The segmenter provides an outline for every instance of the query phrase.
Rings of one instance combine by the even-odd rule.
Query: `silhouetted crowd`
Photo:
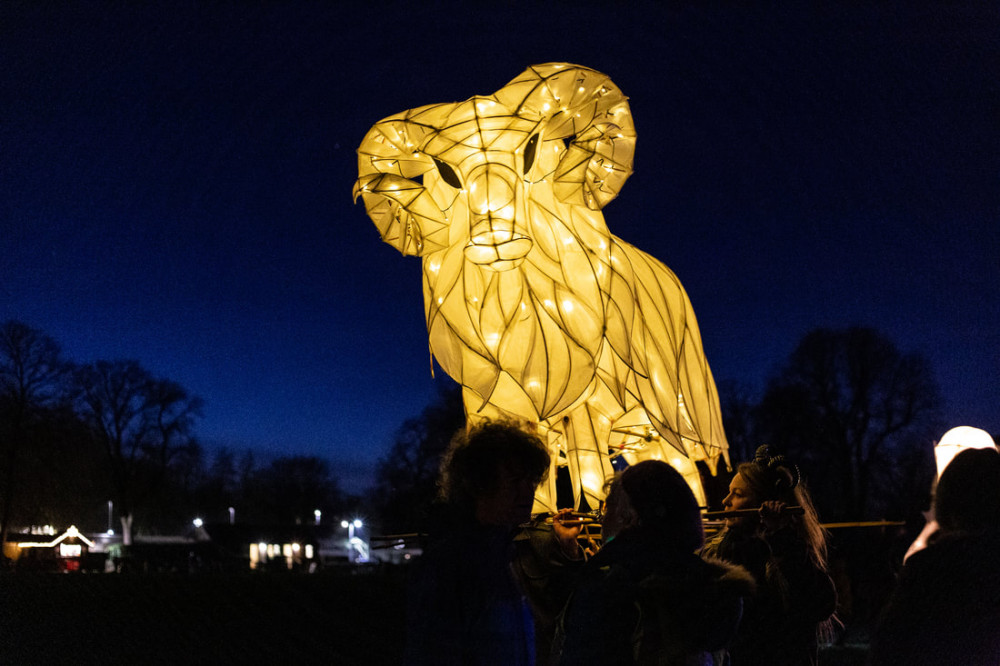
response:
[[[550,468],[548,448],[534,435],[510,423],[487,422],[456,435],[441,465],[439,519],[431,542],[416,565],[409,593],[405,664],[445,666],[487,664],[557,666],[640,664],[699,666],[817,665],[819,645],[832,636],[837,604],[836,589],[828,571],[826,535],[797,466],[763,445],[752,460],[738,465],[723,503],[726,513],[723,528],[706,542],[702,512],[684,477],[663,461],[648,460],[629,466],[609,480],[599,515],[600,543],[587,535],[585,521],[570,509],[531,517],[535,490]],[[1000,453],[994,448],[963,451],[942,472],[933,494],[937,529],[928,530],[909,552],[896,588],[874,631],[871,664],[1000,664],[1000,568],[990,565],[1000,543]]]

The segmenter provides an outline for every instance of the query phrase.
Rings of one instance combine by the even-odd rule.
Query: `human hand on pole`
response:
[[[579,514],[567,507],[558,511],[552,518],[553,533],[559,544],[560,548],[564,554],[571,559],[579,559],[582,553],[590,556],[596,553],[598,545],[588,534],[586,546],[581,548],[580,539],[587,525],[594,521],[581,519]]]
[[[553,533],[563,553],[571,559],[577,559],[581,556],[579,544],[577,540],[583,529],[583,521],[575,519],[573,509],[565,508],[559,510],[552,518]]]
[[[774,532],[787,525],[790,514],[785,511],[786,503],[779,501],[766,501],[761,504],[759,511],[760,521],[761,525],[765,532]]]

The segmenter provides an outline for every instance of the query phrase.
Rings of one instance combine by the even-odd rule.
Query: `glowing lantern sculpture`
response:
[[[359,175],[353,194],[361,197],[383,240],[404,254],[422,256],[425,311],[431,352],[443,369],[462,386],[467,419],[508,417],[536,424],[553,453],[553,466],[568,465],[577,507],[584,495],[592,507],[603,497],[603,483],[613,472],[611,460],[620,455],[631,463],[651,458],[666,460],[684,475],[702,504],[705,498],[695,461],[705,461],[714,474],[719,457],[729,460],[717,393],[689,299],[675,275],[662,263],[611,234],[600,211],[616,196],[631,173],[635,136],[628,100],[607,76],[588,68],[562,62],[531,67],[493,95],[411,109],[381,120],[367,133],[359,149]],[[536,495],[536,510],[555,509],[555,468]]]

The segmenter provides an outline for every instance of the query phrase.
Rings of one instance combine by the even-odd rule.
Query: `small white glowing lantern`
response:
[[[992,437],[985,430],[968,426],[959,426],[948,430],[934,448],[938,479],[947,466],[957,454],[967,449],[996,448]]]
[[[377,122],[359,147],[359,177],[354,188],[383,239],[403,254],[422,256],[424,301],[430,351],[444,370],[462,386],[467,420],[505,417],[530,424],[549,444],[554,468],[536,494],[536,511],[555,509],[556,466],[568,466],[577,507],[585,496],[591,508],[604,497],[604,480],[613,474],[612,458],[623,455],[630,462],[651,458],[678,461],[700,503],[705,499],[695,462],[705,461],[713,473],[720,457],[729,463],[717,392],[705,355],[693,309],[677,277],[658,260],[610,233],[601,211],[617,195],[631,173],[636,135],[627,98],[606,75],[578,64],[550,63],[531,67],[495,93],[455,103],[434,104],[404,111]]]

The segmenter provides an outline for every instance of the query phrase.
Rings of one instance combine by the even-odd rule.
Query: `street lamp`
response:
[[[203,520],[200,518],[194,518],[193,523],[194,527],[199,528],[201,528],[203,524]]]
[[[114,535],[114,531],[112,527],[113,501],[108,499],[108,524],[107,535],[110,536]]]
[[[349,530],[349,539],[354,540],[354,529],[362,527],[364,525],[360,519],[355,519],[352,521],[343,520],[341,523],[341,526]]]
[[[320,509],[315,509],[314,512],[315,521],[315,525],[320,525],[322,513]]]
[[[368,562],[368,556],[366,546],[362,540],[355,537],[355,528],[359,528],[364,525],[360,519],[354,519],[353,521],[341,520],[341,527],[348,529],[348,550],[353,554],[349,556],[351,562],[363,561],[361,562]],[[360,555],[360,559],[355,558],[353,555],[354,550]]]
[[[233,525],[235,521],[235,509],[234,507],[230,507],[228,508],[229,514],[229,521],[230,525]]]

